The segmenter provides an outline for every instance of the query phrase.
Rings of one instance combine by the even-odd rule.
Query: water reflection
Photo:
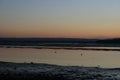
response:
[[[88,66],[98,66],[98,65],[102,67],[120,67],[119,60],[120,62],[120,52],[118,51],[100,51],[84,50],[73,50],[57,49],[40,49],[24,48],[0,48],[0,61],[18,62],[28,62],[45,63],[53,64],[66,65],[71,65]]]

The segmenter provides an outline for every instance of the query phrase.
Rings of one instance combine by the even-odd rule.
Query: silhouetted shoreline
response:
[[[18,63],[4,62],[0,62],[0,79],[5,80],[120,80],[120,68],[100,68],[99,66],[97,67],[91,67],[75,66],[61,66],[41,63],[37,64],[39,63],[32,63],[34,62],[28,63]]]
[[[60,47],[120,47],[120,38],[110,39],[90,39],[74,38],[0,38],[0,45],[17,46],[45,46]]]
[[[118,49],[113,49],[109,48],[111,49],[105,47],[101,48],[97,47],[60,47],[46,46],[16,46],[6,45],[2,46],[4,45],[0,45],[0,48],[27,48],[40,49],[60,49],[73,50],[87,50],[100,51],[120,51],[119,47]]]

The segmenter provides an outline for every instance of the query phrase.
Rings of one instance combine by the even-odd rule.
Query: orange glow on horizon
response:
[[[54,1],[46,0],[40,0],[34,1],[31,0],[23,4],[24,0],[17,0],[19,1],[13,0],[14,1],[5,0],[7,1],[2,1],[0,9],[1,12],[0,17],[0,37],[54,37],[81,38],[111,38],[120,37],[120,5],[118,0],[99,0],[101,1],[93,0],[89,1],[81,0],[75,0],[73,4],[73,1],[71,0],[64,0],[60,1],[52,0]]]

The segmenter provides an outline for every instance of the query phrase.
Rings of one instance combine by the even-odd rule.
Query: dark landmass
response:
[[[95,42],[100,43],[107,43],[114,44],[112,43],[116,44],[114,43],[119,44],[120,44],[120,38],[113,38],[115,39],[110,39],[98,40]]]
[[[89,39],[73,38],[0,38],[0,45],[4,45],[19,46],[47,46],[62,47],[120,47],[120,38],[108,39]]]
[[[120,80],[120,68],[108,68],[92,67],[75,66],[62,66],[47,64],[39,63],[41,64],[35,63],[16,63],[4,62],[0,62],[0,80]]]
[[[89,43],[87,42],[92,43],[96,40],[94,39],[86,39],[72,38],[0,38],[0,45],[12,45],[19,46],[17,45],[22,46],[82,46],[87,45],[83,43]]]
[[[49,42],[48,43],[54,42],[57,43],[74,43],[87,42],[93,42],[97,40],[98,39],[89,39],[75,38],[0,38],[0,42],[21,42],[25,43],[23,42],[27,43],[25,42],[36,43],[40,43],[38,42],[43,43]]]

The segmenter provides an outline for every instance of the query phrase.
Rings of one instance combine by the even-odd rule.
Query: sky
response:
[[[51,37],[70,38],[111,38],[120,37],[120,0],[0,0],[0,37]]]

